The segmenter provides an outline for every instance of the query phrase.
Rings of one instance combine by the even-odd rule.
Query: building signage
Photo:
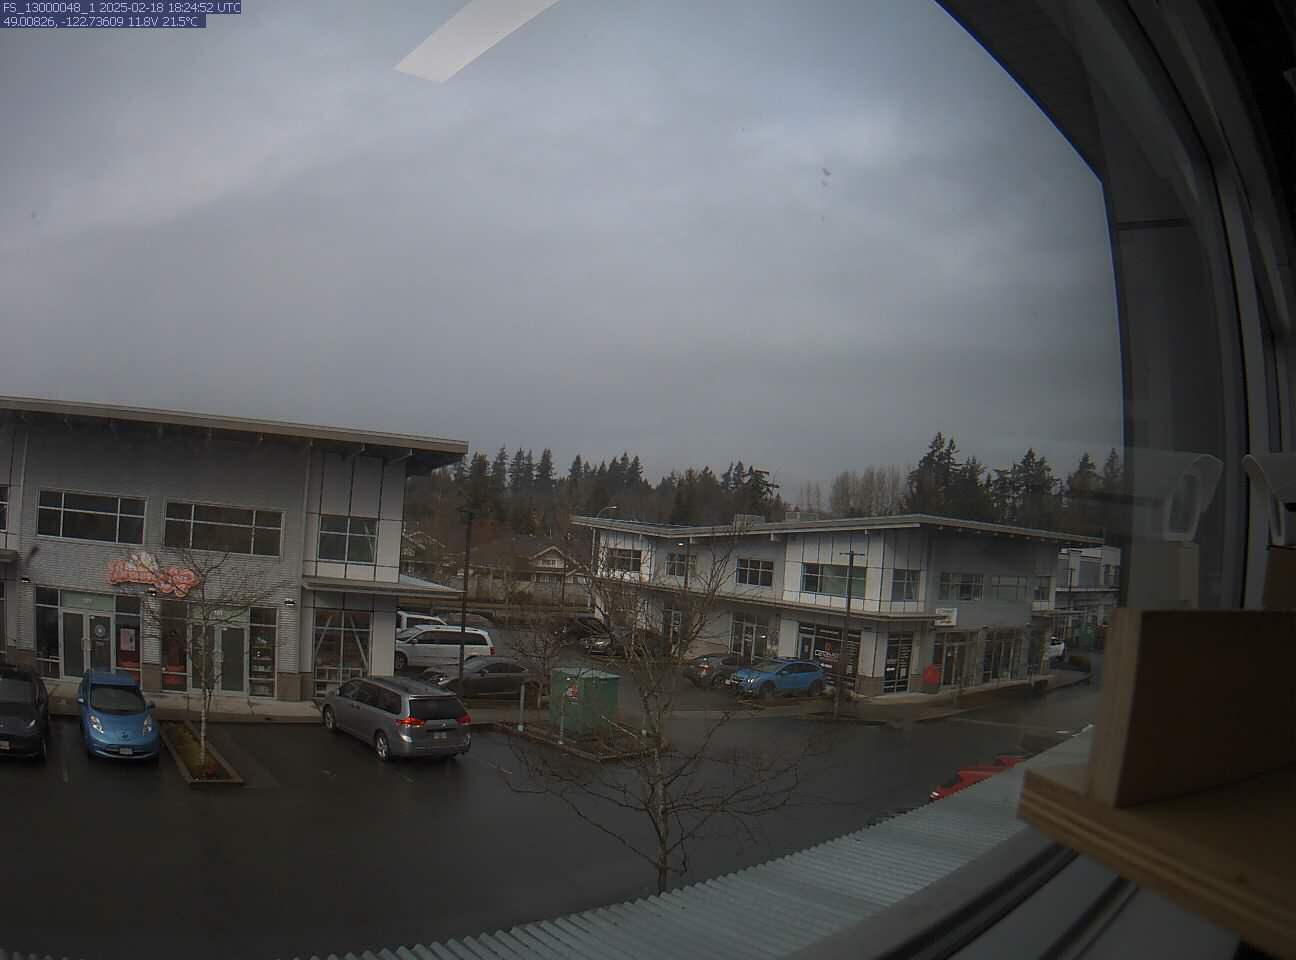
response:
[[[108,563],[107,580],[109,584],[131,583],[154,587],[161,593],[173,595],[178,598],[184,598],[201,580],[194,570],[172,566],[163,568],[152,554],[144,551],[134,551],[124,560],[113,560]]]
[[[935,608],[934,613],[936,618],[934,622],[934,626],[941,627],[950,627],[957,626],[957,620],[958,608]]]

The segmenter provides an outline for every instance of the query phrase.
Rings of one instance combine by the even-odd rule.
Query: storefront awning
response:
[[[302,582],[304,587],[311,590],[382,595],[437,600],[461,597],[461,591],[445,585],[402,574],[397,582],[379,581],[360,581],[340,578],[320,577],[305,577]]]

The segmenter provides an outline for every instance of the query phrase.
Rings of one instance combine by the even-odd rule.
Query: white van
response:
[[[446,621],[440,617],[428,614],[402,611],[397,611],[397,630],[402,630],[412,627],[419,627],[437,625],[445,625]]]
[[[432,625],[419,630],[415,634],[396,639],[394,661],[395,670],[399,672],[410,666],[424,667],[433,666],[444,667],[458,664],[460,643],[464,643],[464,659],[468,660],[475,656],[495,656],[495,646],[492,638],[487,631],[477,628],[462,629],[458,626]]]

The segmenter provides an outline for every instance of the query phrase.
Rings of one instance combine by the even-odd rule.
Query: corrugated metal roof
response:
[[[433,943],[310,960],[613,960],[642,960],[704,954],[717,960],[777,959],[809,947],[889,907],[971,861],[1028,827],[1015,816],[1024,768],[1083,761],[1088,755],[1091,734],[1087,731],[1030,760],[941,801],[896,816],[841,838],[738,872],[656,896],[476,936]],[[49,960],[53,957],[0,951],[0,960]]]
[[[1024,768],[1079,761],[1088,755],[1090,735],[1086,732],[1016,767],[935,803],[904,813],[848,835],[751,868],[660,895],[482,935],[360,955],[357,960],[554,960],[633,960],[703,954],[718,960],[753,960],[782,957],[813,945],[891,906],[971,861],[1028,827],[1015,816]]]

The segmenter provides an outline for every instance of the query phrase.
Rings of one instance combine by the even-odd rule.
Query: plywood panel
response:
[[[1296,726],[1291,721],[1291,709],[1296,700],[1296,612],[1248,611],[1145,611],[1119,608],[1114,616],[1105,655],[1104,680],[1097,713],[1094,747],[1091,755],[1089,788],[1094,799],[1115,806],[1128,806],[1200,790],[1296,763]]]

